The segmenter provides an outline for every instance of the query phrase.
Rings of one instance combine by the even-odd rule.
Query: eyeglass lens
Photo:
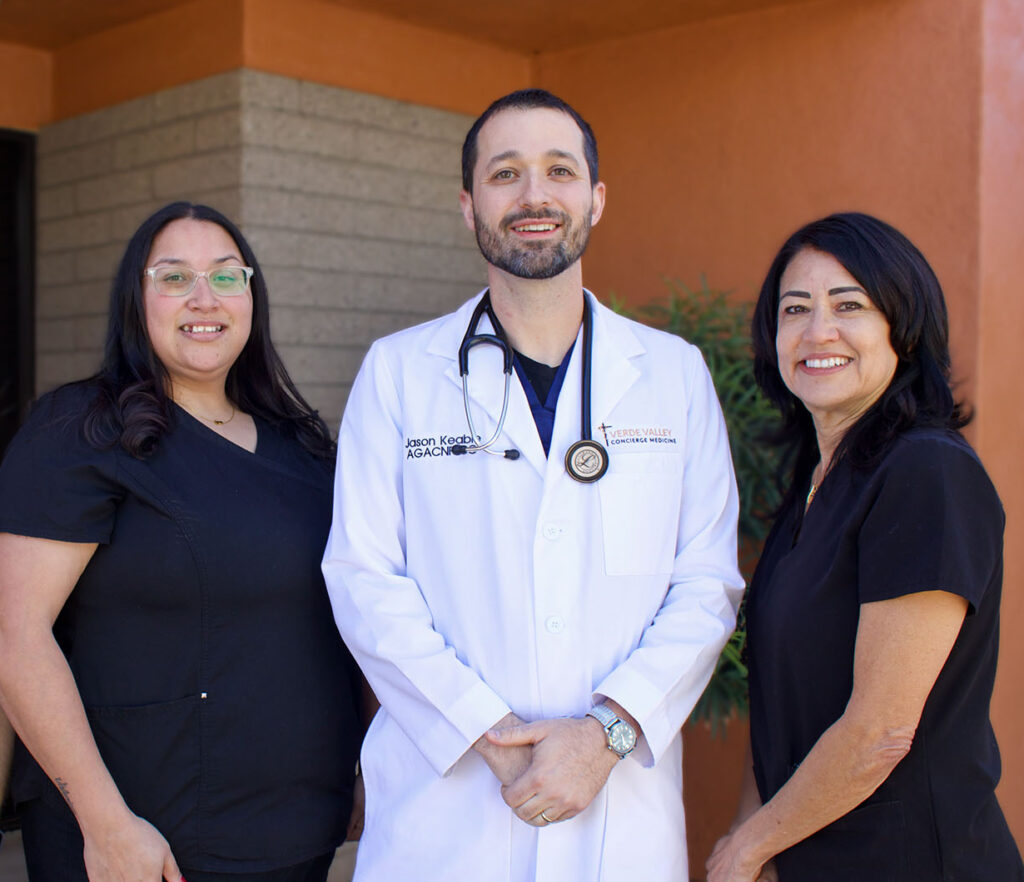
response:
[[[205,276],[211,289],[217,294],[223,296],[232,296],[242,294],[246,289],[248,282],[248,274],[243,267],[222,267],[204,272],[199,272],[188,267],[176,266],[154,268],[152,276],[157,292],[169,296],[183,296],[191,292],[200,276]]]

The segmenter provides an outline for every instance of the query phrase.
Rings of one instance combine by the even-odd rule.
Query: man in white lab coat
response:
[[[593,133],[576,111],[548,92],[527,89],[498,100],[476,122],[464,144],[462,210],[488,264],[488,289],[453,314],[380,340],[370,350],[353,387],[340,431],[334,522],[323,565],[338,627],[382,703],[366,737],[362,759],[368,806],[355,879],[474,882],[686,880],[687,866],[681,787],[680,729],[708,679],[731,628],[742,585],[736,566],[737,496],[723,420],[703,359],[691,345],[613,314],[583,289],[580,257],[606,203]],[[460,375],[460,345],[472,334],[496,335],[509,344],[509,384],[503,352],[492,339],[468,349],[466,379]]]

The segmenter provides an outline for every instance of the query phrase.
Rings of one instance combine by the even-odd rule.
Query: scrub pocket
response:
[[[86,712],[102,757],[128,807],[135,813],[151,823],[180,850],[183,843],[188,851],[195,847],[198,818],[200,763],[198,712],[198,697],[192,696],[174,701],[137,706],[97,707],[86,708]],[[190,855],[175,853],[179,861],[187,860]]]
[[[673,570],[678,534],[678,519],[682,501],[682,479],[683,463],[680,455],[662,452],[617,454],[612,455],[610,471],[597,482],[600,496],[604,546],[605,571],[608,576],[670,574]]]
[[[807,839],[777,856],[775,860],[780,879],[795,882],[867,882],[908,882],[911,878],[903,806],[898,800],[861,805]]]

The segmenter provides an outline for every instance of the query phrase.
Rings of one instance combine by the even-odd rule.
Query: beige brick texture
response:
[[[39,136],[38,251],[38,386],[41,390],[95,369],[100,359],[110,282],[127,240],[147,214],[169,201],[183,199],[211,204],[236,221],[252,243],[270,288],[272,333],[290,373],[314,406],[335,426],[364,352],[372,339],[450,310],[482,286],[485,268],[458,209],[460,148],[470,117],[255,71],[241,70],[215,76],[46,127]]]

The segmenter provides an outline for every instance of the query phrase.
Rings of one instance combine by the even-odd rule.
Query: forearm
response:
[[[646,629],[638,647],[600,682],[595,689],[595,699],[613,700],[638,722],[633,726],[643,737],[638,740],[635,758],[646,766],[657,762],[675,740],[712,675],[721,649],[734,628],[734,613],[727,584],[709,579],[673,584],[654,620]]]
[[[875,791],[909,749],[914,730],[886,730],[843,717],[825,731],[789,780],[769,802],[749,816],[735,831],[738,846],[762,863],[831,823],[860,804]]]
[[[94,740],[71,672],[51,633],[47,631],[34,636],[12,638],[0,634],[0,701],[7,716],[26,746],[58,788],[77,818],[84,834],[99,836],[123,823],[131,815],[104,765]]]
[[[763,806],[753,769],[752,747],[748,744],[744,764],[740,793],[736,813],[730,831],[734,831]]]

